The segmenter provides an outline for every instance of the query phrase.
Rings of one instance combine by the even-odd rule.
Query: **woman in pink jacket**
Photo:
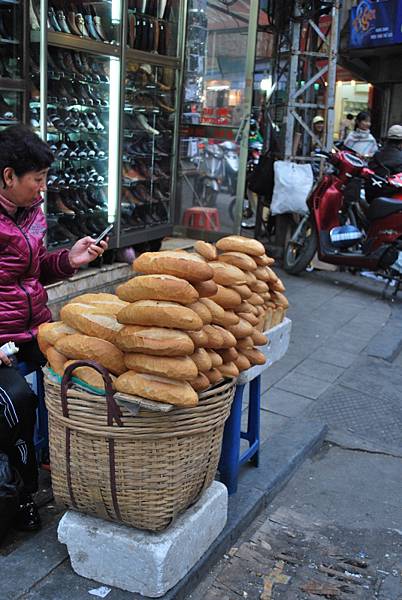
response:
[[[12,340],[19,348],[16,357],[18,361],[26,361],[39,367],[46,362],[35,341],[39,324],[52,320],[47,304],[47,294],[43,285],[72,276],[78,268],[96,259],[107,247],[106,242],[101,242],[101,247],[95,246],[91,237],[82,238],[69,250],[65,249],[50,253],[46,250],[43,240],[46,230],[46,220],[41,207],[42,199],[40,193],[46,189],[47,174],[54,157],[47,144],[25,126],[15,125],[0,132],[0,346]],[[0,349],[0,450],[8,455],[11,465],[20,473],[24,486],[14,524],[20,530],[34,530],[40,528],[40,518],[37,508],[32,499],[32,494],[37,491],[37,467],[33,439],[37,399],[11,359]]]

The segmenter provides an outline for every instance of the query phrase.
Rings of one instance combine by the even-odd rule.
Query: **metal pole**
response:
[[[293,153],[293,145],[295,125],[295,121],[293,111],[297,89],[299,66],[299,56],[300,36],[301,26],[300,21],[291,20],[292,37],[290,62],[288,78],[288,98],[285,122],[285,160],[290,160]],[[295,4],[294,11],[294,17],[298,17],[300,14],[300,8]]]
[[[327,92],[326,99],[327,109],[326,132],[326,137],[325,150],[330,151],[333,145],[334,130],[335,108],[336,76],[338,43],[338,33],[340,13],[340,1],[336,0],[332,8],[331,15],[331,25],[330,42],[327,79]]]

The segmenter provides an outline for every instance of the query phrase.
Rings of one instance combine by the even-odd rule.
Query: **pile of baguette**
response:
[[[214,245],[199,241],[195,243],[195,252],[175,251],[148,252],[139,256],[132,265],[138,275],[117,287],[116,294],[85,294],[74,299],[61,309],[61,321],[40,326],[38,341],[53,370],[60,375],[74,359],[93,359],[106,367],[112,375],[115,389],[123,393],[182,406],[195,406],[198,402],[198,393],[226,378],[237,377],[241,371],[265,362],[265,356],[257,347],[267,344],[267,338],[262,332],[281,322],[288,306],[282,283],[272,270],[273,259],[266,256],[264,246],[258,241],[238,236],[229,236],[220,240]],[[97,388],[103,388],[102,377],[89,367],[79,367],[73,372],[76,377]]]

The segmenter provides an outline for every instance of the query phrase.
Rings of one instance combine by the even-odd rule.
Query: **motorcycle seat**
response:
[[[384,197],[378,197],[373,200],[370,204],[367,210],[366,215],[369,220],[373,220],[383,218],[392,214],[398,212],[402,211],[402,200],[398,200],[390,198]]]

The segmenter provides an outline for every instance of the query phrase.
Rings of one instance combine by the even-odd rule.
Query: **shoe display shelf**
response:
[[[0,4],[0,129],[25,120],[27,115],[26,109],[28,94],[28,66],[26,58],[27,54],[26,50],[28,42],[27,29],[28,18],[27,7],[23,0],[3,0]]]
[[[46,138],[56,158],[49,175],[46,209],[48,222],[48,247],[55,248],[71,245],[79,236],[99,234],[110,221],[115,223],[110,242],[110,247],[123,247],[159,239],[172,233],[173,208],[178,121],[176,108],[177,104],[180,57],[177,30],[183,26],[184,13],[179,15],[171,0],[133,0],[75,3],[29,0],[31,48],[29,63],[31,86],[29,113],[31,126]],[[46,23],[46,36],[41,29],[40,23]],[[179,8],[184,12],[185,1]]]

